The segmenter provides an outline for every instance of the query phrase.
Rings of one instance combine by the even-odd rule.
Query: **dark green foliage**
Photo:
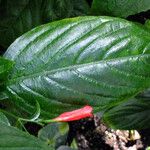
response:
[[[79,16],[87,14],[89,9],[88,5],[85,0],[1,0],[0,3],[0,45],[6,48],[18,37],[24,33],[39,25],[56,20],[64,18],[69,17]]]
[[[129,15],[133,15],[150,9],[150,1],[148,0],[93,0],[92,9],[93,14],[102,15],[114,16],[119,17],[123,17],[125,18],[129,16]]]
[[[54,150],[49,146],[45,144],[45,143],[34,137],[15,128],[10,126],[8,126],[2,123],[0,123],[0,150],[13,150],[11,149],[16,150]]]
[[[149,117],[150,109],[150,90],[126,102],[124,102],[117,106],[113,108],[106,112],[104,116],[104,120],[113,128],[120,129],[140,129],[149,128],[150,126],[150,115]]]

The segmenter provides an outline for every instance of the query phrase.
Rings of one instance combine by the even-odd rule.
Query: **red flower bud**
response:
[[[94,115],[92,114],[93,108],[92,107],[87,105],[88,106],[83,107],[83,108],[68,112],[63,113],[59,116],[53,119],[52,119],[55,123],[55,121],[60,122],[66,122],[78,120],[88,117],[92,117]]]

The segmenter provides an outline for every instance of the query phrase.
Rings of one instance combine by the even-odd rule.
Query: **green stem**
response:
[[[39,119],[38,121],[42,123],[52,123],[57,122],[59,121],[51,120],[45,120]]]
[[[19,118],[21,121],[30,122],[38,124],[42,126],[44,126],[44,123],[43,125],[44,121],[43,123],[39,121],[41,120],[36,120],[34,121],[29,119]]]

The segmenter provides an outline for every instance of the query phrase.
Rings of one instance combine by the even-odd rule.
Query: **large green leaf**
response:
[[[134,15],[134,14],[142,12],[150,9],[150,1],[148,0],[93,0],[92,8],[92,12],[95,14],[106,15],[115,16],[124,17],[128,17],[130,15]]]
[[[28,112],[32,112],[36,99],[41,106],[41,111],[43,115],[53,117],[65,111],[71,110],[82,106],[88,104],[99,110],[115,105],[120,102],[126,100],[147,88],[150,87],[150,71],[149,67],[150,61],[150,32],[140,26],[122,19],[107,17],[78,17],[80,18],[67,19],[55,22],[38,27],[25,34],[18,39],[10,46],[4,56],[9,59],[14,60],[16,64],[12,72],[10,81],[7,84],[7,91],[11,99],[21,108]]]
[[[28,31],[34,27],[44,23],[63,18],[74,16],[85,15],[88,11],[88,5],[85,0],[1,0],[0,3],[0,45],[7,47],[18,37],[27,31]]]
[[[6,81],[8,77],[8,75],[14,64],[12,61],[5,59],[1,57],[0,58],[0,92],[3,88],[4,81]]]
[[[117,106],[111,109],[104,114],[104,121],[108,123],[112,128],[127,129],[138,129],[149,128],[150,126],[150,90],[143,94],[138,96],[137,97],[132,99]]]
[[[53,150],[50,146],[46,145],[46,144],[35,137],[32,136],[21,131],[16,128],[9,126],[6,125],[2,123],[0,123],[0,150]]]

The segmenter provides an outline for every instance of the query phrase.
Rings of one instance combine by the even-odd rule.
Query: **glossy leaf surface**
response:
[[[125,17],[125,18],[129,16],[129,15],[133,15],[141,12],[146,11],[150,9],[150,1],[148,0],[141,0],[143,1],[139,0],[94,0],[92,6],[92,10],[94,14],[105,15],[112,16]]]
[[[140,92],[150,87],[150,71],[149,67],[150,61],[150,31],[135,24],[122,19],[107,17],[78,17],[80,18],[67,19],[55,22],[38,27],[25,34],[16,40],[8,49],[4,56],[9,59],[15,61],[15,66],[11,74],[11,79],[7,84],[7,91],[9,95],[18,106],[28,112],[32,112],[35,105],[35,100],[37,100],[41,107],[41,112],[44,117],[48,116],[48,119],[53,118],[64,112],[75,109],[88,104],[94,107],[94,109],[98,111],[115,105],[121,101],[126,100]]]

